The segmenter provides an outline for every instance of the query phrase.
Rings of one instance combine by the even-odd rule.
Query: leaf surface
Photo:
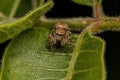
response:
[[[81,38],[78,38],[76,45],[73,52],[72,56],[71,55],[72,52],[66,52],[60,49],[57,49],[54,54],[51,51],[49,46],[48,41],[49,30],[41,27],[42,28],[30,29],[25,31],[15,38],[12,41],[7,48],[5,54],[3,58],[2,69],[1,76],[1,80],[104,80],[104,69],[103,58],[104,42],[99,38],[94,37],[90,35],[87,32],[83,34]],[[72,42],[73,46],[76,41],[76,36],[78,35],[73,34]],[[70,71],[70,75],[69,73]]]
[[[49,43],[47,42],[48,36],[48,30],[46,29],[36,29],[34,30],[28,30],[23,33],[12,41],[10,45],[8,47],[4,56],[2,72],[2,80],[57,80],[62,79],[66,76],[68,65],[69,67],[69,62],[71,58],[71,56],[70,55],[63,52],[56,52],[54,56],[53,54],[50,49],[49,49],[47,45]]]
[[[49,10],[50,10],[53,5],[53,3],[54,2],[50,1],[49,2],[42,6],[36,9],[25,16],[23,18],[16,20],[13,21],[8,23],[4,23],[0,25],[0,43],[1,43],[7,40],[12,38],[18,34],[20,33],[20,32],[32,27],[37,21],[40,17],[41,16],[47,12]]]
[[[31,0],[21,0],[20,4],[19,4],[18,8],[14,17],[22,17],[23,16],[28,12],[32,10],[32,5]]]
[[[101,38],[97,37],[91,35],[89,31],[86,31],[84,32],[79,36],[75,46],[71,60],[71,62],[69,66],[69,69],[67,75],[66,80],[105,80],[105,74],[104,59],[104,54],[103,54],[104,52],[105,44],[103,40]]]
[[[7,18],[11,16],[14,17],[21,17],[25,15],[28,11],[32,10],[32,5],[31,0],[0,0],[0,12],[4,14],[6,17],[7,15]]]
[[[9,16],[10,13],[12,8],[15,1],[16,0],[6,0],[8,1],[4,0],[0,0],[0,12],[1,12],[6,15]]]

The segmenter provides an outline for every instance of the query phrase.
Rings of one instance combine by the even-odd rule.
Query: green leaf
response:
[[[76,41],[76,46],[75,46],[71,60],[71,62],[69,66],[69,69],[67,75],[66,80],[81,80],[79,79],[84,80],[105,80],[105,74],[104,59],[104,54],[103,54],[104,52],[105,44],[103,40],[101,38],[97,37],[91,35],[89,31],[86,30],[86,31],[81,34],[78,38],[77,43]]]
[[[16,0],[0,0],[0,12],[1,12],[6,15],[9,16],[10,13],[14,3]]]
[[[7,40],[12,38],[18,34],[22,31],[32,27],[37,21],[39,18],[41,16],[47,12],[49,10],[50,10],[53,5],[53,2],[51,1],[42,6],[33,11],[27,15],[22,18],[9,23],[5,23],[0,25],[0,43],[1,43]]]
[[[95,0],[71,0],[74,2],[78,4],[89,6],[93,6],[93,1]],[[97,0],[97,1],[100,5],[102,2],[102,0]]]
[[[39,6],[42,6],[45,2],[45,0],[39,0],[39,4],[40,2]]]
[[[42,28],[30,29],[25,31],[12,40],[12,41],[7,48],[3,57],[2,66],[1,76],[1,80],[71,80],[67,78],[70,78],[71,76],[72,80],[104,80],[104,67],[103,58],[104,42],[99,38],[94,37],[89,34],[88,32],[84,33],[80,39],[78,38],[75,48],[71,57],[71,52],[66,52],[60,49],[57,49],[54,54],[51,52],[50,47],[48,43],[48,40],[49,30],[41,27]],[[72,43],[73,45],[76,41],[77,35],[73,34]],[[69,73],[70,71],[70,75],[68,75]]]
[[[21,0],[20,4],[19,4],[18,8],[14,17],[22,17],[23,16],[28,12],[32,10],[32,5],[31,0]]]
[[[13,18],[15,15],[18,7],[21,1],[22,0],[15,0],[13,6],[9,15],[9,19]]]
[[[54,56],[53,54],[48,46],[48,41],[47,43],[48,35],[48,30],[43,28],[40,29],[28,30],[23,33],[13,40],[8,47],[5,54],[3,60],[1,77],[3,78],[0,80],[56,80],[64,78],[66,76],[68,65],[69,67],[69,62],[71,57],[69,53],[60,52],[56,52]]]
[[[7,15],[7,19],[9,17],[10,18],[17,17],[21,17],[25,15],[28,11],[32,10],[32,5],[31,0],[6,0],[8,1],[4,0],[0,0],[0,12],[4,14],[6,17]]]
[[[38,0],[31,0],[33,10],[34,9],[38,7]]]
[[[83,5],[92,6],[93,4],[93,0],[72,0],[73,2]]]
[[[29,11],[33,9],[35,9],[40,6],[42,6],[45,2],[45,0],[21,0],[20,4],[17,10],[15,17],[20,17],[27,13]]]

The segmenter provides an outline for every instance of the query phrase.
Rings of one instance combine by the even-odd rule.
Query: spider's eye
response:
[[[59,36],[64,36],[61,34],[55,33]]]

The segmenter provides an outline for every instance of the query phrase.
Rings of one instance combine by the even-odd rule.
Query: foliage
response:
[[[0,43],[12,38],[16,35],[20,33],[22,31],[32,27],[36,22],[39,18],[39,17],[49,10],[52,6],[52,2],[50,2],[45,5],[35,10],[24,17],[20,19],[16,20],[13,21],[13,22],[1,24],[0,27]]]
[[[71,0],[74,2],[78,4],[90,6],[93,6],[93,2],[96,1],[100,4],[102,3],[102,0]]]
[[[24,0],[15,0],[14,4],[12,0],[6,0],[9,2],[5,2],[5,0],[1,0],[0,3],[0,9],[1,13],[0,18],[1,21],[0,26],[0,42],[1,44],[10,39],[12,39],[11,40],[6,49],[2,59],[2,65],[1,69],[0,80],[105,80],[106,78],[106,73],[104,57],[105,47],[105,41],[99,37],[93,35],[94,32],[94,34],[102,31],[112,30],[113,31],[119,31],[120,29],[119,25],[120,27],[119,19],[114,17],[108,17],[99,14],[103,13],[100,5],[101,5],[102,0],[72,0],[73,2],[84,5],[91,6],[93,7],[93,12],[94,14],[92,18],[88,18],[82,19],[84,18],[66,19],[48,19],[44,17],[44,15],[47,11],[51,9],[53,5],[53,1],[49,0],[45,4],[45,0],[31,0],[32,3],[30,7],[27,7],[30,5],[30,1]],[[73,31],[75,29],[83,31],[79,34],[73,33],[72,42],[72,46],[69,50],[69,48],[64,48],[56,49],[54,53],[52,52],[48,43],[48,36],[50,32],[52,27],[56,22],[64,22],[68,24]],[[26,10],[30,10],[33,8],[34,10],[30,12],[23,17],[22,18],[17,18],[19,17],[23,15],[26,11]],[[22,3],[28,3],[26,8],[23,9]],[[8,7],[9,5],[9,7],[5,12],[4,8]],[[98,6],[92,6],[92,4],[96,4]],[[39,7],[37,6],[40,5]]]
[[[92,6],[93,2],[93,0],[72,0],[76,3],[81,4],[89,6]]]

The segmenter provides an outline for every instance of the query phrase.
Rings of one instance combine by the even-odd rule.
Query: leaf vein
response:
[[[91,68],[84,70],[82,70],[74,71],[74,74],[82,73],[87,72],[91,72],[95,70],[101,70],[101,68],[94,67],[96,68]]]

